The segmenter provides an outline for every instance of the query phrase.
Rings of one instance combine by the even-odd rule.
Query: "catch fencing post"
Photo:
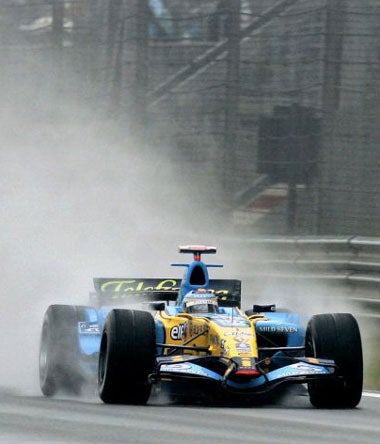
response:
[[[240,68],[240,24],[241,0],[230,0],[228,3],[228,11],[227,34],[228,39],[227,46],[227,56],[226,60],[227,64],[226,82],[225,116],[224,139],[223,154],[224,192],[227,199],[227,204],[231,205],[234,193],[234,181],[231,172],[235,170],[234,166],[236,157],[236,137],[238,129],[239,121]]]
[[[147,122],[147,103],[148,81],[148,60],[149,56],[148,51],[148,44],[149,12],[150,12],[148,0],[137,0],[136,9],[137,14],[136,19],[136,54],[135,62],[136,66],[135,71],[135,111],[134,109],[135,115],[136,128],[138,136],[142,138],[142,142],[146,141],[146,132],[145,130]]]

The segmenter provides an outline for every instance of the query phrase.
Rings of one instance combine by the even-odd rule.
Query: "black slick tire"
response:
[[[99,357],[98,376],[98,385],[99,395],[103,402],[115,404],[129,404],[142,405],[147,403],[151,390],[151,385],[148,376],[154,371],[156,342],[154,321],[152,315],[148,312],[136,310],[128,310],[114,309],[108,314],[102,335]]]
[[[309,382],[308,387],[311,404],[318,408],[355,408],[359,403],[362,395],[363,377],[363,363],[361,337],[357,321],[350,313],[336,313],[332,314],[322,314],[313,316],[308,323],[305,341],[305,356],[329,359],[333,359],[337,365],[336,378],[327,380],[318,380]]]
[[[42,393],[46,396],[52,396],[60,392],[71,395],[80,395],[82,387],[85,381],[79,366],[79,359],[80,357],[78,339],[78,322],[85,319],[85,307],[69,305],[50,305],[45,314],[41,334],[39,360],[39,369],[40,385]]]

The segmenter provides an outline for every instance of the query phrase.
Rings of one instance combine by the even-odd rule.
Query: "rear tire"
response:
[[[332,380],[321,380],[308,383],[308,387],[311,404],[318,408],[355,408],[359,403],[362,395],[363,377],[363,363],[361,337],[357,322],[351,314],[345,313],[337,313],[335,314],[322,314],[313,316],[309,321],[306,333],[305,348],[306,356],[329,359],[333,359],[338,367],[336,371],[337,378]]]
[[[156,348],[155,325],[152,315],[148,312],[135,310],[125,310],[115,309],[108,314],[102,336],[99,356],[98,381],[99,395],[104,403],[145,405],[149,398],[151,390],[151,384],[147,377],[154,371]]]
[[[61,392],[72,395],[80,395],[83,384],[85,380],[80,369],[79,362],[80,356],[78,338],[78,322],[85,319],[85,307],[68,305],[50,305],[45,314],[42,328],[40,344],[39,365],[40,385],[42,393],[46,396],[52,396],[59,392]]]

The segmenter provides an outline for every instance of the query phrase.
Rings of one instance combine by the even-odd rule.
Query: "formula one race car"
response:
[[[174,399],[219,400],[235,400],[252,402],[286,384],[307,383],[311,402],[315,407],[353,408],[361,401],[363,370],[361,339],[357,322],[351,314],[341,313],[313,315],[305,328],[301,325],[299,315],[288,312],[276,312],[275,305],[256,306],[244,312],[241,309],[241,284],[240,280],[209,279],[208,268],[221,266],[202,262],[201,254],[217,253],[215,247],[195,246],[180,247],[180,252],[194,254],[194,261],[171,265],[185,267],[184,279],[144,279],[94,278],[96,292],[92,297],[92,307],[59,305],[52,305],[47,310],[42,329],[40,355],[40,381],[43,394],[49,397],[61,390],[78,395],[83,384],[97,374],[99,394],[104,403],[146,404],[153,388],[166,390]],[[143,310],[128,309],[124,307],[137,299],[147,302],[149,309]]]

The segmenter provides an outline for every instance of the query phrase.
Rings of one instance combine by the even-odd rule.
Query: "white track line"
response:
[[[380,393],[376,392],[363,392],[362,395],[366,397],[379,398],[380,398]]]

